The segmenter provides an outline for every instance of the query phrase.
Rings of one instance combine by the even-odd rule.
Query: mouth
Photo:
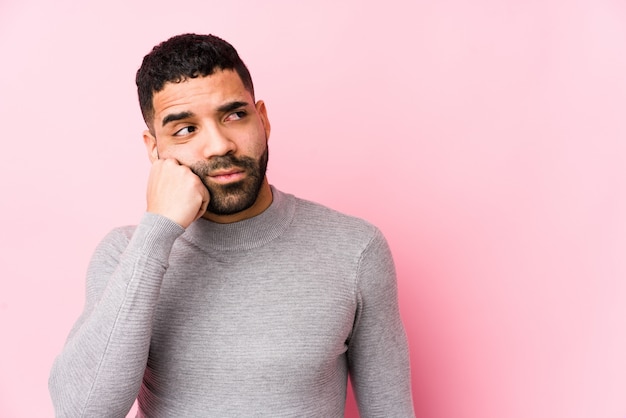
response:
[[[224,184],[238,181],[242,180],[245,176],[245,170],[238,168],[233,168],[225,170],[217,170],[208,175],[208,178],[212,181],[217,183]]]

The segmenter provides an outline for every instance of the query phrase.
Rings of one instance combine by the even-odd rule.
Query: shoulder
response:
[[[364,219],[338,211],[334,209],[319,203],[297,197],[295,197],[297,214],[298,213],[305,216],[312,221],[317,221],[326,224],[331,223],[334,225],[339,226],[344,225],[358,230],[361,229],[371,231],[377,228],[376,227]]]
[[[364,247],[374,240],[384,239],[380,230],[373,224],[361,218],[346,214],[321,204],[304,199],[295,197],[295,212],[294,223],[300,228],[304,228],[312,234],[329,238],[342,243],[349,243]]]
[[[124,252],[128,245],[136,228],[135,224],[113,228],[100,241],[93,252],[90,265],[93,266],[104,264],[113,266],[117,264],[120,256]]]
[[[110,230],[102,239],[99,246],[104,246],[108,247],[121,245],[126,246],[132,237],[138,225],[126,225],[116,227]]]

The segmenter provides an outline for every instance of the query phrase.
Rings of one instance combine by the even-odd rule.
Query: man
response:
[[[155,47],[144,59],[136,79],[142,113],[148,128],[143,136],[152,167],[148,182],[147,211],[137,226],[115,229],[98,245],[88,270],[85,308],[53,366],[49,386],[58,417],[124,417],[137,398],[141,417],[343,417],[347,379],[350,375],[362,417],[413,417],[407,342],[398,311],[394,268],[387,244],[379,231],[368,223],[297,198],[270,186],[266,177],[270,126],[264,102],[255,100],[251,75],[231,45],[215,36],[179,35]]]

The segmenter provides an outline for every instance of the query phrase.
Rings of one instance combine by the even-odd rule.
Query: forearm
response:
[[[62,352],[55,361],[51,373],[49,385],[57,416],[88,417],[105,416],[109,417],[124,416],[132,405],[140,386],[146,363],[151,337],[152,320],[158,299],[160,288],[173,242],[182,232],[182,228],[161,217],[149,215],[142,219],[129,241],[124,243],[121,235],[107,237],[95,252],[88,274],[88,289],[85,310],[73,329]]]

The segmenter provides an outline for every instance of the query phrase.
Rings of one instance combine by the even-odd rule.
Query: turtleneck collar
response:
[[[273,200],[270,206],[262,213],[254,217],[237,222],[225,224],[217,223],[201,218],[191,224],[186,230],[182,237],[205,251],[220,251],[249,250],[266,244],[281,235],[291,223],[295,212],[295,199],[293,195],[283,193],[271,186]]]

